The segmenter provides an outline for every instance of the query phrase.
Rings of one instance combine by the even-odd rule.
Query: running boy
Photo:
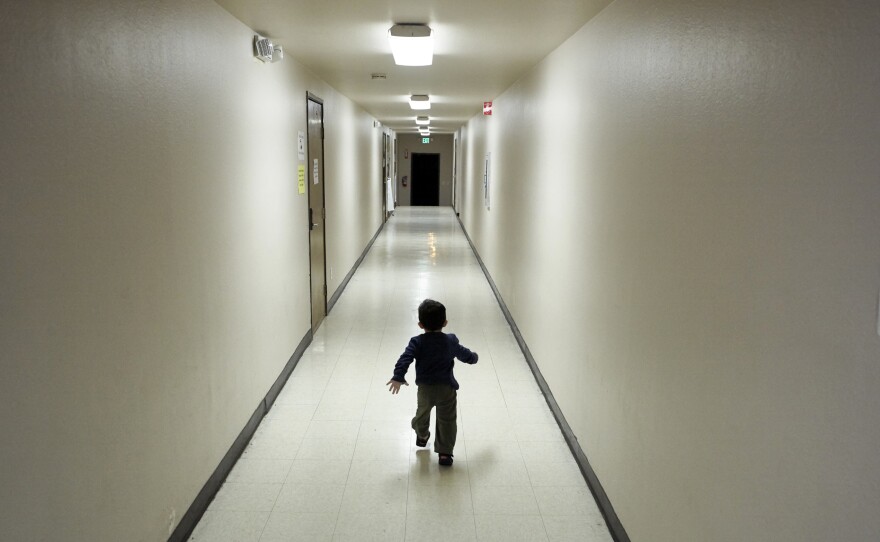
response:
[[[411,363],[416,360],[417,410],[411,424],[417,436],[416,443],[418,447],[425,447],[430,436],[429,428],[431,410],[437,406],[434,451],[439,454],[439,464],[449,466],[453,464],[453,450],[456,440],[457,392],[459,385],[453,375],[454,357],[469,365],[478,362],[478,355],[461,345],[456,335],[443,333],[441,329],[447,325],[445,306],[438,302],[427,298],[418,308],[419,326],[425,333],[412,338],[396,364],[393,377],[387,384],[392,394],[398,394],[401,385],[407,385],[405,375]]]

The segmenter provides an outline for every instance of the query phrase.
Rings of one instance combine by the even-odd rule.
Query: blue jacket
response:
[[[478,361],[478,355],[460,344],[458,338],[453,334],[447,334],[439,331],[425,333],[412,338],[405,350],[396,363],[392,380],[405,382],[405,375],[411,363],[416,360],[416,384],[447,384],[456,390],[460,388],[453,375],[454,357],[465,363],[474,364]]]

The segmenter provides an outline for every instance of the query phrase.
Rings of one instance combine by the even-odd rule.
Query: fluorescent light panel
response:
[[[430,121],[428,116],[417,116],[415,120],[416,124],[419,125],[428,125]]]
[[[411,109],[416,110],[426,110],[430,109],[430,100],[428,95],[413,95],[409,98],[409,102]]]
[[[428,26],[421,24],[395,24],[388,32],[389,40],[394,60],[397,65],[410,66],[424,66],[432,64],[433,52],[433,42],[432,31]]]

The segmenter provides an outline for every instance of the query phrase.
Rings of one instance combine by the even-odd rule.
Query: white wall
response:
[[[382,209],[383,188],[382,173],[382,128],[373,127],[374,118],[345,97],[331,90],[324,103],[325,125],[325,173],[327,177],[325,191],[327,250],[327,265],[328,297],[332,296],[362,253],[383,222]]]
[[[876,98],[880,82],[880,5],[870,1],[749,2],[617,0],[497,99],[493,117],[475,116],[461,132],[465,179],[461,215],[551,388],[633,541],[880,540],[880,341],[877,318],[880,283],[880,107]],[[494,169],[491,211],[482,206],[482,157],[491,150]]]
[[[411,169],[413,153],[419,153],[438,154],[440,159],[439,196],[439,206],[452,206],[452,196],[453,138],[453,134],[432,134],[430,143],[422,144],[422,136],[415,134],[398,134],[398,142],[397,171],[398,172],[397,189],[398,205],[407,206],[411,205],[411,196],[412,178]],[[408,185],[404,187],[401,180],[405,175],[408,179]]]
[[[264,65],[252,59],[252,31],[208,0],[116,3],[95,1],[6,3],[0,23],[0,142],[0,352],[3,376],[0,380],[0,433],[0,538],[7,540],[164,540],[208,478],[310,327],[307,198],[296,191],[296,135],[306,130],[306,91],[324,97],[327,132],[328,263],[343,277],[381,223],[379,132],[365,113],[288,58],[280,64]]]

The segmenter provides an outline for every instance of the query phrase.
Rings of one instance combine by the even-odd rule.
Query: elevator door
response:
[[[316,330],[326,315],[327,297],[325,266],[325,226],[324,193],[323,103],[309,94],[307,101],[308,105],[308,168],[307,178],[309,205],[309,214],[310,276],[312,331]]]
[[[419,153],[412,153],[411,175],[412,179],[411,198],[411,205],[416,206],[439,206],[439,195],[440,159],[439,154]]]

